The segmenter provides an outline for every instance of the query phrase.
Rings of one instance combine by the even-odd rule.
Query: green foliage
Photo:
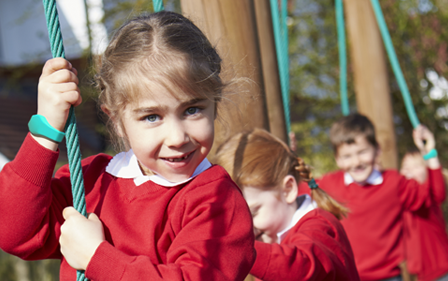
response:
[[[16,275],[14,269],[14,265],[12,256],[10,256],[2,251],[0,251],[0,274],[1,280],[8,281],[15,281],[16,279]]]
[[[6,254],[6,253],[0,250],[0,280],[5,281],[27,280],[32,281],[55,281],[59,280],[59,271],[60,261],[58,260],[27,261],[24,261],[14,256]]]
[[[417,1],[383,1],[382,6],[385,16],[400,63],[411,94],[416,111],[421,123],[427,126],[435,134],[441,160],[444,166],[448,166],[448,155],[441,149],[448,144],[448,136],[447,132],[448,116],[445,109],[448,98],[446,92],[438,97],[431,93],[435,85],[428,74],[429,70],[441,77],[448,77],[447,54],[448,31],[444,28],[448,23],[448,14],[444,13],[429,1]],[[412,127],[407,117],[402,97],[391,70],[389,70],[391,94],[396,126],[397,138],[397,148],[401,157],[408,149],[414,145],[411,137]]]
[[[296,134],[298,142],[297,154],[313,167],[316,176],[336,168],[333,158],[333,151],[328,138],[328,131],[333,121],[342,115],[340,106],[338,81],[339,77],[336,25],[333,0],[318,0],[316,1],[296,1],[295,8],[290,15],[292,22],[289,28],[290,43],[289,48],[290,58],[291,92],[291,107],[292,129]],[[350,104],[354,104],[351,86],[350,73],[348,79],[349,88],[348,95]]]
[[[293,130],[297,135],[298,143],[298,154],[306,159],[316,168],[315,173],[320,174],[335,169],[334,161],[330,161],[326,158],[333,158],[332,150],[328,137],[328,132],[332,122],[341,116],[339,93],[339,68],[336,25],[333,0],[305,0],[295,2],[295,7],[291,14],[293,23],[290,27],[290,59]],[[437,99],[431,93],[433,85],[427,73],[432,70],[441,77],[448,77],[447,57],[448,30],[442,28],[448,24],[448,1],[440,0],[433,3],[428,0],[397,1],[387,0],[381,2],[383,11],[399,61],[409,88],[416,111],[421,123],[429,127],[435,134],[440,156],[444,166],[448,166],[448,155],[441,150],[448,143],[448,136],[446,132],[448,125],[446,104],[447,100],[446,92]],[[400,158],[413,145],[412,136],[412,126],[408,119],[403,100],[389,63],[387,62],[396,130],[397,146]],[[348,90],[351,112],[356,112],[356,102],[353,88],[352,73],[349,56]]]
[[[150,13],[154,12],[153,5],[152,1],[144,0],[133,0],[129,1],[119,0],[103,0],[104,4],[105,13],[104,17],[104,21],[110,31],[114,30],[120,26],[128,19],[145,12]],[[169,10],[179,12],[181,12],[180,5],[180,0],[165,0],[164,2],[165,10]]]

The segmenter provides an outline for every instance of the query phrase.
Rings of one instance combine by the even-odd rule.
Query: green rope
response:
[[[87,215],[86,210],[86,205],[84,191],[84,187],[81,164],[81,157],[75,116],[73,106],[70,110],[66,126],[66,140],[71,182],[72,183],[73,203],[75,209],[85,216]],[[65,55],[56,4],[55,0],[43,0],[46,19],[52,53],[53,57],[65,57]],[[88,280],[85,276],[83,271],[77,271],[77,281],[83,281]]]
[[[341,107],[343,115],[346,116],[350,114],[349,103],[347,93],[347,59],[346,46],[345,25],[344,21],[343,0],[336,0],[335,4],[335,8],[337,27],[338,43],[339,53],[340,75],[340,87]]]
[[[154,12],[156,12],[163,11],[164,9],[163,0],[153,0],[153,4]]]
[[[408,116],[414,128],[416,128],[420,123],[416,114],[408,88],[405,80],[399,63],[395,52],[389,32],[378,0],[371,0],[371,4],[372,4],[379,27],[383,40],[389,59],[400,89],[403,97]]]
[[[289,94],[289,69],[288,46],[287,12],[287,0],[282,0],[282,6],[281,21],[279,15],[278,0],[271,0],[270,2],[273,26],[274,35],[279,72],[281,88],[285,119],[286,128],[287,132],[291,132],[290,117]]]

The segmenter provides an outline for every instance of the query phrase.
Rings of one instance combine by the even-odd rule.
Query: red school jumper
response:
[[[315,280],[326,281],[356,281],[360,280],[358,274],[355,264],[351,247],[345,232],[341,224],[334,215],[321,209],[317,208],[304,215],[290,230],[286,236],[280,243],[271,244],[255,241],[255,246],[257,253],[257,257],[254,265],[250,273],[256,277],[264,281],[278,281],[282,280],[295,281]]]
[[[430,188],[437,188],[444,185],[441,169],[429,170],[429,178],[424,184],[420,185],[414,180],[408,180],[394,170],[387,170],[382,172],[383,183],[375,185],[368,184],[360,185],[355,182],[345,186],[343,171],[338,171],[325,175],[319,182],[319,186],[336,200],[344,204],[350,211],[347,217],[340,222],[344,227],[352,247],[357,267],[361,280],[380,280],[400,275],[400,270],[398,266],[404,259],[403,248],[403,224],[402,215],[404,210],[417,210],[423,206],[430,207],[431,201]],[[442,184],[433,184],[437,182]]]
[[[252,219],[246,203],[240,191],[221,166],[212,166],[186,183],[172,187],[164,187],[148,181],[137,187],[132,179],[115,177],[104,171],[112,156],[101,154],[84,159],[82,163],[86,195],[87,211],[97,214],[104,226],[106,241],[99,246],[87,267],[86,275],[91,281],[130,280],[244,280],[255,259]],[[70,267],[60,252],[59,243],[60,227],[64,220],[62,216],[62,209],[72,204],[68,166],[64,166],[51,178],[59,154],[39,145],[29,134],[15,159],[6,165],[0,174],[0,247],[7,252],[28,260],[53,258],[61,259],[60,280],[76,280],[76,271]]]
[[[417,275],[419,281],[432,281],[448,274],[448,236],[446,232],[445,220],[440,206],[446,198],[445,188],[435,188],[432,195],[433,203],[430,208],[423,208],[413,212],[404,212],[404,234],[405,256],[409,272]],[[438,185],[444,179],[439,179],[433,183]]]

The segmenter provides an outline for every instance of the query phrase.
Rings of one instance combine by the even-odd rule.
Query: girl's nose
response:
[[[170,147],[180,147],[189,142],[190,140],[189,135],[180,121],[173,121],[175,122],[170,122],[166,128],[167,132],[165,140],[165,144]]]

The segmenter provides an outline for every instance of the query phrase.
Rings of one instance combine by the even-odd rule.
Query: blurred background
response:
[[[288,50],[289,56],[291,128],[296,137],[297,154],[313,166],[315,177],[337,168],[328,136],[330,124],[337,118],[342,117],[339,92],[339,63],[334,0],[289,0],[287,22],[289,41]],[[440,158],[444,167],[448,167],[448,153],[443,150],[448,144],[448,64],[448,22],[448,0],[381,0],[381,7],[420,122],[429,127],[435,135]],[[37,84],[43,64],[51,55],[42,2],[38,0],[0,0],[0,169],[7,160],[13,159],[28,131],[27,123],[36,110]],[[153,13],[151,0],[57,0],[66,56],[78,70],[84,103],[76,109],[81,149],[83,157],[102,152],[115,153],[95,102],[97,95],[92,86],[95,73],[94,60],[103,52],[113,31],[127,19],[143,12]],[[0,251],[0,280],[58,280],[59,262],[50,260],[26,262]],[[389,91],[397,159],[401,159],[406,150],[412,147],[412,126],[407,116],[400,90],[389,63],[385,60],[385,75]],[[357,68],[352,61],[353,51],[348,51],[348,96],[351,112],[358,111],[355,80]],[[165,0],[165,9],[182,13],[180,0]],[[363,17],[362,10],[346,9],[347,25],[353,24],[349,17]],[[347,42],[349,50],[357,44],[355,36],[348,30]],[[65,148],[61,144],[61,153],[57,168],[67,163]],[[365,63],[362,67],[369,69],[372,65]],[[250,2],[263,0],[243,0]],[[378,77],[372,75],[373,82]],[[353,1],[346,0],[346,5]],[[381,114],[381,108],[376,110]]]

